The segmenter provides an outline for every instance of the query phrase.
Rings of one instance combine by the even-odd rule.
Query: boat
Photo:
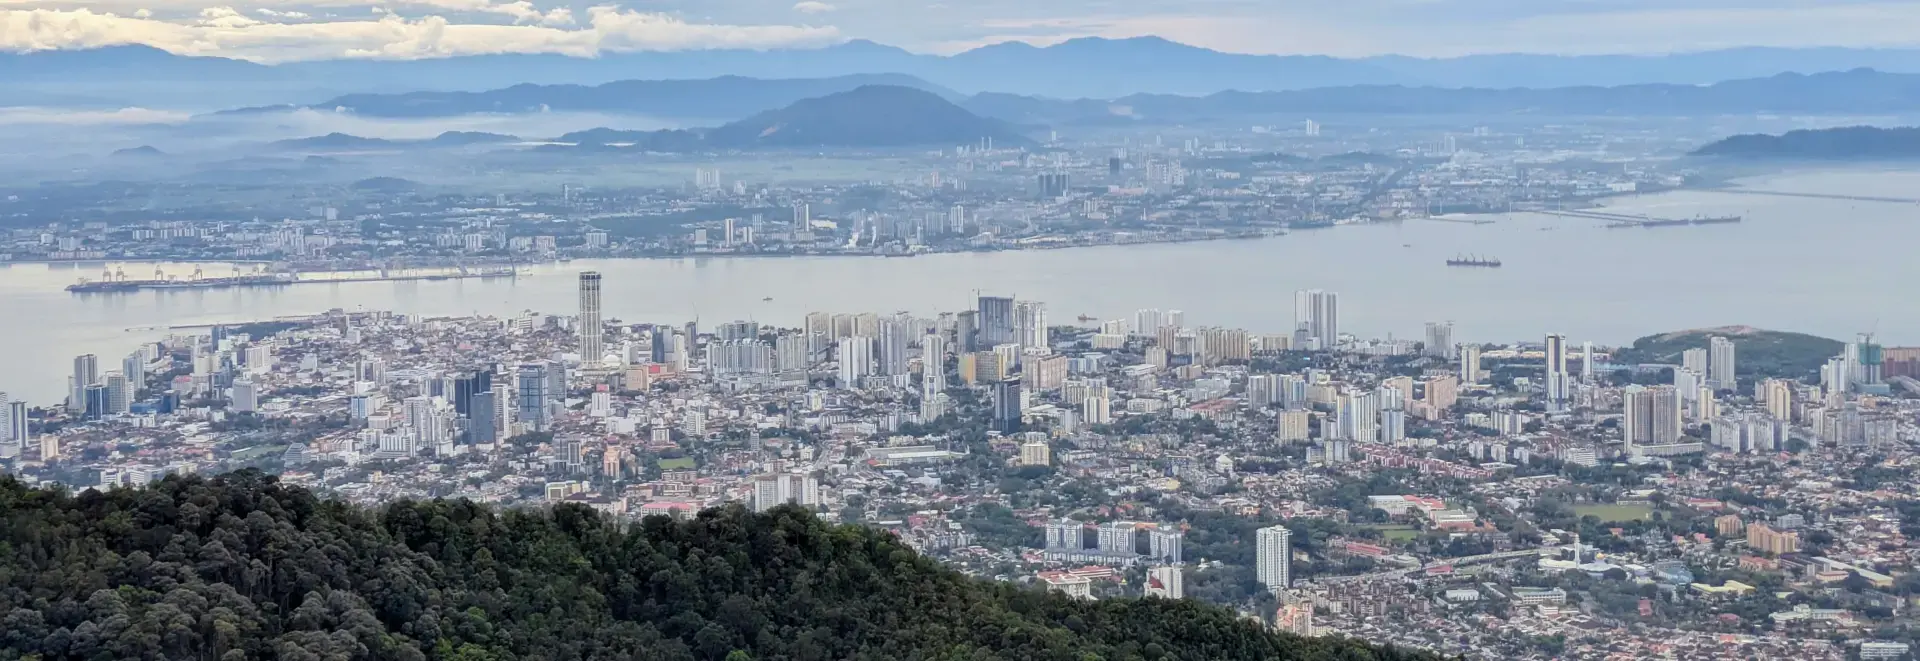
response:
[[[774,300],[773,297],[766,297],[761,300],[764,302],[770,302]]]
[[[1473,267],[1500,268],[1502,265],[1501,261],[1496,258],[1484,258],[1477,256],[1457,256],[1446,261],[1447,266],[1460,267]]]
[[[1095,321],[1099,321],[1099,318],[1092,316],[1083,314],[1078,316],[1077,320],[1083,323]]]

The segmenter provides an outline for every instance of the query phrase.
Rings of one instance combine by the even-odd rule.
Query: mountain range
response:
[[[12,105],[56,90],[105,100],[135,94],[215,94],[227,99],[244,90],[270,90],[287,103],[304,94],[309,102],[346,92],[470,91],[505,88],[516,84],[589,85],[632,79],[702,79],[730,76],[765,78],[829,78],[861,74],[903,74],[964,93],[991,92],[1071,98],[1113,98],[1136,94],[1206,95],[1226,90],[1277,91],[1360,85],[1513,88],[1620,85],[1658,83],[1690,85],[1792,72],[1811,73],[1869,67],[1887,71],[1920,73],[1920,50],[1748,48],[1655,56],[1482,55],[1437,59],[1390,56],[1349,59],[1315,56],[1234,54],[1186,45],[1154,37],[1122,39],[1081,38],[1042,48],[1012,41],[947,56],[919,54],[860,39],[825,48],[784,50],[725,50],[607,53],[593,59],[546,54],[480,55],[403,61],[348,59],[264,65],[222,58],[178,56],[144,46],[0,54],[0,105]]]
[[[977,144],[988,138],[998,145],[1017,146],[1032,144],[1013,124],[975,115],[935,93],[907,86],[867,85],[850,90],[802,100],[711,129],[638,131],[599,128],[562,134],[545,150],[593,150],[626,149],[663,152],[805,148],[888,148]],[[429,140],[401,141],[362,137],[338,133],[271,143],[272,148],[295,151],[431,148],[517,141],[515,137],[488,133],[448,132]]]
[[[1808,75],[1788,74],[1703,85],[1651,84],[1610,87],[1516,88],[1505,89],[1386,86],[1354,86],[1271,92],[1222,92],[1203,96],[1133,95],[1112,99],[1063,99],[995,93],[963,96],[908,76],[852,76],[827,79],[767,80],[732,77],[702,81],[625,81],[589,87],[522,85],[495,91],[356,95],[341,97],[313,106],[379,117],[442,117],[468,114],[577,110],[726,119],[784,107],[800,99],[847,91],[885,80],[881,86],[921,90],[929,97],[945,97],[976,115],[1022,125],[1090,125],[1147,122],[1189,122],[1223,118],[1295,114],[1435,114],[1588,116],[1592,115],[1665,116],[1776,113],[1835,114],[1920,112],[1920,75],[1856,70]],[[253,114],[270,108],[235,111]]]

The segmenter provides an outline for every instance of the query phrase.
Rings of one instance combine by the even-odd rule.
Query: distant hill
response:
[[[908,660],[1431,661],[1438,656],[1335,637],[1307,638],[1280,633],[1225,608],[1189,599],[1074,599],[1035,587],[968,577],[919,553],[887,531],[827,523],[795,505],[756,515],[736,505],[679,519],[661,515],[627,523],[574,502],[536,508],[496,508],[466,500],[400,500],[375,509],[325,499],[252,470],[215,477],[172,477],[148,486],[84,491],[29,488],[13,477],[0,478],[0,515],[9,552],[0,556],[0,608],[10,613],[0,655],[10,659],[290,659],[442,661],[640,659],[659,661],[738,661],[760,659]]]
[[[1837,340],[1797,333],[1765,330],[1744,326],[1725,327],[1679,331],[1639,338],[1630,346],[1616,351],[1612,356],[1613,362],[1627,364],[1666,363],[1679,364],[1686,349],[1707,347],[1710,336],[1723,336],[1734,342],[1736,354],[1735,364],[1739,377],[1771,377],[1800,378],[1817,373],[1826,360],[1842,353],[1845,344]]]
[[[802,101],[714,129],[706,134],[708,144],[720,147],[888,147],[975,144],[989,137],[998,145],[1017,146],[1032,142],[1006,122],[980,117],[932,93],[908,87],[874,85]]]
[[[268,145],[274,148],[292,150],[326,149],[330,150],[345,149],[381,149],[398,147],[401,143],[384,139],[362,137],[336,132],[320,136],[276,141]]]
[[[760,79],[732,76],[698,80],[626,80],[593,86],[525,84],[482,92],[443,91],[396,94],[356,94],[337,97],[309,107],[325,110],[340,109],[364,116],[407,118],[451,116],[480,113],[586,112],[626,113],[668,117],[722,120],[734,119],[792,104],[797,101],[872,85],[889,85],[921,89],[945,95],[954,93],[911,76],[892,74],[862,75],[814,79]],[[288,108],[247,108],[229,112],[254,113]]]
[[[632,131],[598,128],[573,132],[557,137],[554,142],[572,143],[582,148],[616,147],[650,151],[745,150],[768,148],[880,148],[974,144],[991,137],[998,145],[1015,146],[1032,143],[1008,123],[977,116],[933,93],[913,88],[890,86],[866,86],[852,90],[797,102],[789,106],[711,129],[695,130]]]
[[[1816,160],[1861,161],[1900,160],[1920,158],[1920,128],[1909,127],[1891,128],[1856,126],[1816,130],[1796,130],[1781,135],[1749,134],[1732,136],[1698,148],[1693,155],[1755,160]]]
[[[111,156],[118,158],[147,158],[164,156],[165,152],[149,145],[144,145],[137,147],[120,149],[111,153]]]
[[[460,146],[467,145],[508,143],[521,141],[519,137],[511,135],[481,132],[457,131],[448,131],[421,143],[434,146]]]
[[[407,179],[383,176],[364,179],[353,182],[350,186],[351,190],[392,194],[417,189],[419,184]]]

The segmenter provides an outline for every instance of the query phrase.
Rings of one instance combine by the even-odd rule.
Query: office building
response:
[[[498,441],[496,415],[497,407],[494,401],[494,391],[489,390],[475,393],[468,399],[469,411],[466,415],[467,421],[464,431],[466,442],[470,444],[491,444]]]
[[[480,370],[455,379],[452,398],[455,413],[462,416],[472,417],[476,414],[473,408],[473,401],[476,396],[483,393],[490,393],[493,388],[493,373],[489,370]]]
[[[1730,339],[1718,336],[1709,337],[1708,360],[1706,376],[1706,384],[1717,390],[1733,389],[1737,387],[1735,345]]]
[[[1546,336],[1544,351],[1545,363],[1545,379],[1547,412],[1562,412],[1568,410],[1571,396],[1571,376],[1568,370],[1565,341],[1565,336],[1555,334]]]
[[[1183,571],[1181,567],[1175,566],[1155,567],[1148,570],[1145,596],[1172,599],[1180,599],[1184,597],[1183,584]]]
[[[1422,348],[1425,355],[1451,360],[1455,357],[1456,345],[1453,340],[1454,324],[1450,322],[1427,322],[1426,327],[1426,341]]]
[[[1021,425],[1024,407],[1020,380],[1016,378],[1000,379],[993,383],[992,398],[992,428],[1004,432],[1016,429]]]
[[[980,315],[977,310],[965,310],[955,314],[954,339],[957,353],[962,353],[979,351],[982,345],[979,336],[980,328],[979,323]]]
[[[838,364],[837,382],[841,388],[858,388],[861,380],[873,373],[873,342],[870,338],[862,336],[852,336],[841,339],[837,344],[836,360]]]
[[[107,389],[108,404],[106,414],[111,415],[121,415],[129,412],[133,394],[128,380],[120,371],[108,371],[104,377],[103,384]]]
[[[251,381],[243,378],[234,381],[231,386],[230,410],[235,413],[246,413],[255,412],[258,408],[258,395],[255,384]]]
[[[86,408],[86,388],[96,383],[99,377],[98,368],[98,357],[94,354],[83,354],[75,358],[69,384],[70,394],[68,409],[73,412],[84,412]]]
[[[525,425],[530,432],[544,432],[550,428],[552,421],[548,390],[551,382],[549,364],[544,362],[520,364],[516,375],[517,387],[517,405],[514,417]]]
[[[121,372],[126,379],[130,398],[138,398],[140,392],[146,389],[147,374],[146,369],[148,362],[145,349],[131,353],[123,359]]]
[[[584,271],[579,276],[578,287],[579,309],[578,328],[581,362],[583,366],[597,365],[602,359],[604,352],[603,344],[604,330],[601,313],[602,295],[602,278],[600,273],[593,271]]]
[[[1282,524],[1260,529],[1256,532],[1256,570],[1258,582],[1272,590],[1281,590],[1290,586],[1291,545],[1291,531]]]
[[[1003,344],[1013,343],[1015,338],[1014,299],[1007,297],[995,297],[983,296],[978,299],[977,321],[979,325],[977,331],[977,347],[992,347]]]
[[[1317,341],[1317,348],[1321,350],[1332,350],[1337,347],[1339,334],[1339,314],[1338,297],[1337,293],[1318,290],[1303,290],[1296,292],[1295,311],[1296,332]]]

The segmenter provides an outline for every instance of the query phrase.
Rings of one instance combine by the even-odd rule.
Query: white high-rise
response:
[[[945,390],[946,382],[946,357],[948,352],[946,336],[938,334],[921,335],[922,391],[926,394],[937,393]]]
[[[864,336],[850,336],[840,340],[837,346],[838,381],[841,388],[853,388],[858,387],[860,379],[872,374],[872,339]]]
[[[1338,293],[1316,290],[1302,290],[1296,292],[1296,328],[1310,338],[1317,339],[1320,350],[1330,350],[1336,347],[1339,335],[1338,302]]]
[[[601,314],[601,275],[594,271],[586,271],[579,274],[579,312],[578,327],[581,362],[586,366],[598,365],[603,356],[603,344],[604,331]]]
[[[1014,307],[1015,342],[1023,349],[1046,349],[1050,347],[1048,336],[1048,321],[1044,303],[1036,301],[1017,301]]]
[[[76,357],[73,363],[73,371],[69,381],[70,392],[68,407],[69,411],[79,412],[86,410],[86,388],[96,383],[99,377],[98,364],[98,357],[94,354],[84,354]]]
[[[1460,380],[1463,385],[1476,383],[1481,367],[1480,361],[1481,349],[1479,345],[1463,344],[1458,348],[1460,364]]]
[[[1735,345],[1729,338],[1714,336],[1709,339],[1707,374],[1707,384],[1716,389],[1733,389],[1737,387],[1735,352]]]
[[[1331,437],[1354,441],[1371,441],[1377,439],[1380,405],[1377,393],[1372,391],[1349,391],[1340,394],[1336,403],[1336,434]]]
[[[1256,532],[1256,564],[1257,578],[1261,584],[1273,590],[1285,589],[1290,586],[1291,549],[1290,545],[1291,533],[1287,527],[1279,525],[1260,529]]]
[[[881,375],[892,376],[908,374],[910,362],[908,353],[912,338],[909,318],[903,314],[878,319],[878,336],[875,342],[878,366],[876,373]]]
[[[1594,369],[1594,350],[1592,341],[1585,341],[1582,346],[1582,368],[1580,372],[1580,381],[1583,383],[1593,383]]]

